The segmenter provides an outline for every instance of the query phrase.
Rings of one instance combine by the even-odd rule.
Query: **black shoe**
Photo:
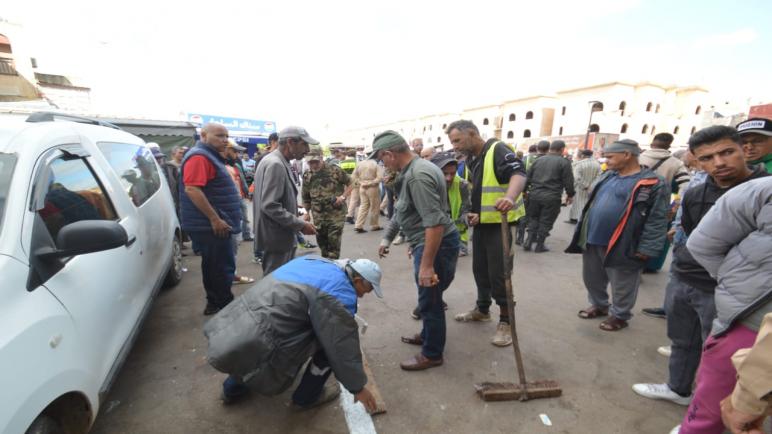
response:
[[[349,224],[355,224],[355,222],[353,218],[354,217],[346,217],[345,222]]]
[[[243,240],[241,241],[254,241],[254,238],[252,237],[246,237],[241,239]]]
[[[523,245],[524,252],[525,251],[531,251],[532,246],[534,242],[534,238],[529,232]]]
[[[417,305],[411,313],[411,317],[416,320],[420,320],[421,319],[421,315],[418,306]]]
[[[364,233],[368,231],[362,228],[355,228],[355,232],[360,233]]]
[[[541,241],[537,243],[534,249],[535,254],[536,253],[540,253],[547,252],[550,250],[545,246],[544,242]]]
[[[221,394],[221,398],[223,405],[231,405],[241,401],[249,395],[249,389],[245,386],[243,391],[233,395],[225,395],[224,391]]]
[[[666,312],[664,309],[660,308],[643,308],[642,311],[643,314],[651,317],[663,319],[666,319]]]
[[[203,313],[205,316],[209,316],[215,314],[221,310],[223,308],[214,305],[208,304],[207,304]]]

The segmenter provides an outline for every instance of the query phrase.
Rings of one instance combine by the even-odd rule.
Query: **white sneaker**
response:
[[[497,327],[497,330],[491,341],[492,344],[499,347],[504,347],[508,346],[512,344],[512,340],[511,329],[510,324],[500,322]]]
[[[671,346],[660,346],[662,347],[658,347],[657,352],[661,355],[666,357],[670,357],[672,352]]]
[[[394,245],[399,245],[403,243],[404,241],[403,237],[400,235],[398,235],[394,240],[392,243]]]
[[[680,430],[680,424],[679,424],[670,431],[669,434],[679,434]]]
[[[634,384],[632,387],[635,392],[640,395],[652,399],[656,399],[667,400],[682,406],[688,406],[693,396],[683,397],[672,391],[667,384],[653,384],[641,383],[639,384]]]

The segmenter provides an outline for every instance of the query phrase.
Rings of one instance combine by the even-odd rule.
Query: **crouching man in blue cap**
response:
[[[382,274],[378,264],[366,259],[333,261],[316,256],[304,256],[293,260],[275,270],[232,302],[204,325],[204,333],[209,340],[208,361],[216,369],[229,375],[223,385],[223,403],[230,404],[245,397],[252,390],[264,395],[276,395],[282,393],[292,385],[302,366],[310,359],[299,385],[292,396],[293,405],[299,409],[307,409],[329,402],[338,396],[340,391],[336,384],[325,385],[331,373],[369,412],[376,408],[374,397],[366,387],[367,378],[363,366],[356,321],[357,299],[372,291],[382,298],[380,283]]]

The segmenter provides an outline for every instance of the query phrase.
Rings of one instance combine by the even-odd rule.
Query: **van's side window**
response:
[[[44,221],[51,236],[55,241],[60,229],[68,224],[83,220],[117,220],[117,216],[112,204],[92,172],[84,160],[78,158],[72,159],[58,158],[49,165],[44,197],[44,207],[36,211]]]
[[[124,189],[131,199],[135,206],[139,207],[157,192],[160,187],[160,177],[155,160],[150,150],[141,146],[122,143],[101,142],[97,145],[119,177]]]

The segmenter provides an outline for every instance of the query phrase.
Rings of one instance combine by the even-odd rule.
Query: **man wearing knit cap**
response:
[[[562,155],[565,148],[565,142],[561,140],[556,140],[550,145],[548,154],[537,159],[527,171],[527,179],[526,190],[528,194],[528,204],[526,210],[528,222],[528,235],[523,245],[523,250],[530,251],[533,243],[537,243],[534,252],[539,253],[548,251],[544,243],[560,212],[563,191],[565,190],[567,195],[567,203],[570,204],[575,193],[573,175],[571,165]]]
[[[454,278],[459,249],[459,232],[451,220],[445,180],[442,171],[435,165],[413,154],[404,138],[390,129],[376,136],[370,158],[382,161],[386,168],[400,172],[400,183],[394,217],[380,245],[379,254],[382,258],[387,254],[389,246],[401,227],[412,252],[415,279],[418,287],[418,309],[423,322],[421,333],[401,338],[404,343],[421,346],[421,353],[401,363],[401,369],[409,371],[423,370],[442,365],[446,334],[445,312],[443,306],[443,293],[450,285]]]
[[[603,150],[603,155],[607,159],[608,169],[599,179],[591,194],[578,222],[572,241],[566,253],[583,253],[583,279],[587,290],[590,306],[579,311],[578,316],[584,320],[612,315],[600,324],[601,329],[607,331],[617,331],[627,326],[636,300],[642,269],[649,258],[658,255],[666,238],[668,195],[669,190],[660,177],[647,168],[640,166],[638,159],[640,152],[637,142],[626,139],[608,144]],[[610,283],[612,296],[610,303],[607,288]]]

